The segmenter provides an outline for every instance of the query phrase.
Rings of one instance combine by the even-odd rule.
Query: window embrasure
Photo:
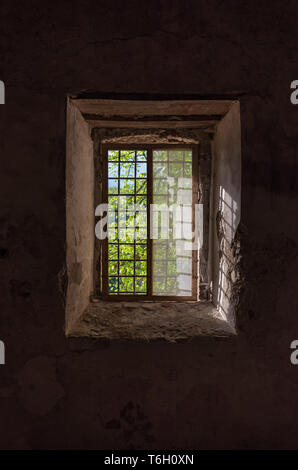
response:
[[[101,296],[106,299],[197,300],[197,267],[198,237],[196,224],[197,180],[197,155],[196,146],[170,145],[158,145],[103,146],[102,153],[104,175],[102,189],[102,204],[97,206],[97,213],[101,218],[96,227],[96,235],[100,240],[101,270]]]
[[[66,193],[66,265],[67,269],[66,312],[66,336],[153,341],[159,339],[173,342],[201,336],[229,336],[235,334],[237,295],[233,289],[238,280],[233,270],[238,265],[232,251],[240,217],[241,197],[241,126],[239,101],[207,98],[146,100],[132,99],[106,99],[92,95],[67,96]],[[101,231],[100,224],[114,232],[121,230],[121,218],[127,233],[123,244],[115,236],[114,244],[117,248],[117,258],[109,258],[109,244],[113,246],[112,239],[99,239],[93,232]],[[154,202],[159,205],[188,204],[192,188],[192,203],[180,221],[175,211],[150,211],[146,210]],[[128,182],[128,197],[142,208],[133,215],[129,212],[122,218],[121,206],[125,195],[125,171]],[[190,257],[187,232],[191,224],[195,233]],[[108,179],[117,180],[117,192],[109,194]],[[122,151],[131,151],[135,159],[124,160],[122,169]],[[109,211],[109,199],[117,201],[117,210]],[[199,234],[195,228],[197,214],[194,204],[198,204],[198,218]],[[116,152],[117,160],[109,159],[109,151]],[[115,220],[107,224],[107,218],[113,211]],[[127,251],[128,258],[120,259],[121,250]],[[147,185],[146,192],[138,191],[145,181]],[[115,173],[109,178],[109,161]],[[182,256],[177,237],[184,246]],[[180,225],[185,225],[183,235],[179,234]],[[191,189],[188,180],[192,169]],[[142,237],[147,230],[147,239]],[[105,203],[106,210],[100,210]],[[162,235],[165,230],[169,237]]]

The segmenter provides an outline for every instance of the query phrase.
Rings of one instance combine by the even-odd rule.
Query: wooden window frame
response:
[[[152,294],[152,240],[149,235],[150,233],[150,209],[152,202],[153,190],[152,186],[153,150],[160,150],[164,149],[171,150],[175,149],[178,150],[192,149],[192,230],[194,233],[195,227],[195,205],[198,200],[198,144],[140,144],[136,143],[124,144],[101,144],[100,152],[100,156],[94,157],[101,160],[96,166],[103,172],[99,182],[95,180],[95,207],[101,203],[108,203],[108,150],[147,150],[147,258],[147,290],[148,294],[112,295],[108,294],[108,239],[98,240],[95,236],[95,260],[94,267],[95,271],[94,282],[94,286],[95,298],[99,298],[106,301],[136,301],[140,302],[145,301],[152,301],[156,302],[165,301],[173,301],[177,302],[186,301],[197,301],[199,292],[198,279],[198,260],[199,249],[192,250],[192,296],[161,296]]]

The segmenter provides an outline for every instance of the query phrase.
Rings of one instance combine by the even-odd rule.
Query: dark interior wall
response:
[[[298,368],[290,364],[290,342],[298,336],[297,263],[297,176],[298,108],[290,104],[290,82],[297,78],[297,1],[263,1],[98,1],[72,2],[28,1],[24,3],[2,0],[0,7],[0,78],[6,84],[6,104],[0,107],[1,179],[1,276],[0,337],[6,344],[6,366],[0,366],[0,448],[13,448],[298,448],[298,412],[296,402],[298,390]],[[175,94],[240,94],[242,135],[242,199],[240,233],[242,248],[241,270],[244,280],[239,301],[237,338],[222,340],[203,339],[183,344],[99,343],[66,340],[64,335],[63,268],[65,261],[65,124],[66,94],[93,88],[104,93]]]

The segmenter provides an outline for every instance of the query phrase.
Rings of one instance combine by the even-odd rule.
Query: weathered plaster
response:
[[[66,334],[72,325],[82,313],[89,303],[90,296],[93,291],[93,264],[94,242],[94,210],[93,183],[94,179],[93,158],[93,144],[90,134],[89,127],[76,107],[68,99],[67,108],[66,167],[66,211],[67,217],[66,221],[67,271],[68,280],[66,299]]]
[[[131,1],[126,3],[109,0],[82,2],[29,1],[25,3],[2,0],[0,42],[2,79],[6,86],[6,104],[0,107],[1,166],[0,283],[0,337],[6,348],[6,365],[0,367],[0,449],[297,449],[298,437],[297,395],[298,391],[297,367],[290,363],[290,342],[298,337],[298,235],[297,212],[298,159],[297,106],[291,105],[289,84],[297,77],[297,2],[276,0],[269,2],[226,1],[150,2]],[[115,99],[123,94],[145,99],[149,93],[157,99],[165,95],[239,95],[241,103],[241,135],[242,173],[240,238],[241,242],[241,289],[237,315],[237,336],[222,339],[202,336],[190,342],[119,342],[65,337],[65,308],[61,299],[57,275],[66,261],[65,178],[65,98],[68,93],[83,92],[87,89],[98,91]],[[61,274],[61,288],[66,285]]]
[[[207,270],[208,248],[210,186],[211,174],[211,157],[210,136],[199,129],[195,130],[182,129],[137,131],[118,129],[106,129],[94,128],[91,132],[93,143],[94,164],[90,167],[90,139],[86,124],[75,105],[69,100],[68,110],[67,159],[68,163],[67,194],[67,227],[69,235],[67,241],[68,285],[66,297],[66,332],[68,336],[98,336],[109,339],[165,339],[169,341],[176,341],[182,339],[191,339],[200,335],[228,336],[236,331],[223,321],[218,321],[219,315],[211,303],[184,303],[176,307],[170,303],[145,304],[140,302],[134,305],[133,314],[130,308],[124,308],[122,303],[115,306],[113,302],[101,302],[91,305],[91,297],[100,297],[100,246],[90,228],[94,228],[94,222],[87,226],[90,221],[90,214],[101,201],[102,168],[101,161],[101,143],[127,143],[153,143],[198,143],[199,189],[197,201],[202,209],[202,217],[200,228],[199,272],[200,284],[200,300],[209,300],[209,282]],[[88,255],[84,265],[75,259],[83,254]],[[90,271],[92,259],[89,247],[94,247],[94,257],[93,262],[94,272]],[[114,315],[115,311],[121,312],[120,318]],[[145,315],[149,308],[152,312],[151,316]],[[72,233],[79,234],[71,238]],[[86,173],[85,179],[80,177]],[[94,186],[89,182],[94,180]]]
[[[230,110],[218,125],[215,133],[213,149],[212,202],[212,222],[211,229],[213,233],[213,247],[212,251],[213,263],[213,290],[212,295],[214,304],[229,322],[235,326],[236,321],[234,305],[231,303],[233,283],[237,281],[235,267],[238,261],[234,247],[234,239],[240,221],[241,205],[241,139],[240,116],[240,102],[234,104]]]
[[[201,336],[227,337],[235,334],[235,330],[221,316],[211,302],[130,302],[107,302],[99,301],[89,305],[82,316],[73,327],[71,331],[71,337],[79,336],[99,338],[111,340],[131,340],[143,341],[162,340],[170,342],[192,340]]]

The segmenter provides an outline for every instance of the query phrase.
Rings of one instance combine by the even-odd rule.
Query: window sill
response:
[[[84,337],[113,340],[144,341],[164,340],[169,342],[188,341],[198,337],[206,336],[219,337],[228,337],[236,334],[235,328],[228,323],[216,309],[212,303],[207,301],[192,301],[178,302],[172,301],[152,302],[148,301],[138,302],[110,302],[100,300],[94,303],[90,303],[80,318],[73,326],[67,336],[72,337]]]

